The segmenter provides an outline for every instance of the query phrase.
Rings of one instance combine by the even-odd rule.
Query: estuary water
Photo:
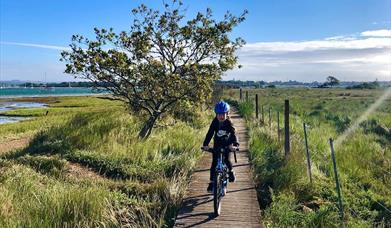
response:
[[[65,87],[51,87],[43,88],[45,87],[33,88],[28,88],[19,87],[17,88],[0,88],[0,98],[26,97],[35,97],[58,96],[68,96],[89,95],[106,93],[108,92],[99,92],[91,88],[77,87],[73,88]]]
[[[45,103],[31,102],[1,102],[0,100],[0,124],[11,123],[17,122],[23,120],[29,119],[29,117],[25,117],[7,116],[1,116],[2,113],[7,111],[12,110],[23,108],[41,108],[46,106],[46,104]]]
[[[5,116],[1,114],[4,112],[15,109],[26,108],[41,108],[47,105],[43,103],[31,102],[26,102],[6,101],[10,98],[25,97],[38,97],[61,96],[82,96],[102,94],[106,94],[109,92],[104,92],[95,90],[91,88],[79,87],[73,87],[75,88],[67,87],[46,87],[30,88],[19,87],[15,88],[0,88],[0,123],[1,124],[17,122],[22,120],[29,119],[29,117]],[[1,100],[4,99],[4,101]]]

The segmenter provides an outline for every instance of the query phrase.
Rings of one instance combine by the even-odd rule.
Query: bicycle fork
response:
[[[220,173],[222,178],[221,190],[221,194],[223,197],[226,193],[226,192],[228,185],[228,179],[227,175],[228,175],[226,171],[225,170],[226,168],[222,161],[222,154],[220,154],[220,156],[217,162],[216,170],[216,174],[219,173]]]

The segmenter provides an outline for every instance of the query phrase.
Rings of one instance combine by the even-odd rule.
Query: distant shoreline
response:
[[[37,98],[37,99],[41,98],[52,97],[50,98],[61,97],[71,97],[90,96],[96,96],[105,95],[109,95],[109,93],[83,93],[79,94],[56,94],[38,95],[19,95],[1,96],[0,94],[0,102],[2,102],[15,99],[20,99],[27,98],[25,99]]]
[[[30,97],[41,97],[64,96],[87,96],[97,94],[106,94],[110,91],[96,90],[92,88],[49,88],[45,89],[39,88],[8,88],[6,89],[0,89],[0,99],[2,98],[11,99],[9,98]]]
[[[53,97],[70,96],[84,96],[101,95],[105,95],[110,93],[75,93],[73,94],[51,94],[33,95],[24,95],[26,94],[20,95],[6,95],[4,96],[0,95],[0,99],[5,98],[12,98],[31,97]]]

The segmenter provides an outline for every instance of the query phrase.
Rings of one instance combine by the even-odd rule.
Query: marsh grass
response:
[[[20,165],[12,165],[9,167],[2,166],[1,179],[0,205],[6,210],[1,210],[0,219],[1,225],[5,227],[16,226],[43,227],[66,224],[73,226],[84,223],[97,225],[101,222],[106,222],[109,224],[113,224],[108,214],[106,214],[106,209],[111,207],[108,199],[113,197],[109,191],[89,186],[89,187],[73,185],[50,178],[35,172],[31,169]]]
[[[205,114],[187,122],[178,121],[172,126],[156,128],[149,140],[141,140],[136,136],[141,125],[139,118],[128,114],[126,107],[119,102],[95,97],[81,97],[77,98],[65,97],[52,100],[47,108],[30,110],[16,110],[4,113],[8,115],[33,116],[30,120],[0,126],[2,138],[15,138],[30,135],[33,139],[26,148],[0,155],[0,179],[2,191],[0,193],[0,205],[8,210],[2,210],[0,226],[29,226],[42,227],[65,226],[98,226],[163,227],[172,225],[177,211],[185,192],[191,172],[200,154],[199,147],[210,115]],[[93,171],[102,178],[72,177],[69,164],[79,164],[89,172]],[[40,115],[48,110],[48,115]],[[166,121],[172,121],[169,116]]]
[[[284,158],[283,140],[278,144],[276,130],[270,130],[268,125],[262,125],[259,120],[252,119],[249,111],[244,111],[242,115],[249,116],[247,123],[250,130],[250,150],[260,205],[263,210],[265,225],[272,227],[338,227],[343,226],[339,218],[334,178],[328,142],[329,138],[335,138],[350,126],[354,120],[364,112],[375,99],[381,95],[382,90],[370,91],[347,91],[340,89],[327,90],[301,89],[264,89],[250,91],[250,99],[256,93],[261,94],[260,104],[282,112],[284,99],[290,99],[291,111],[290,119],[291,127],[291,151],[287,159]],[[391,103],[388,99],[376,112],[371,114],[336,150],[337,164],[340,178],[345,217],[343,222],[346,227],[388,227],[391,222],[391,192],[389,186],[391,186],[391,141],[389,137],[391,126]],[[303,131],[302,126],[304,120],[309,126],[308,131],[309,147],[311,155],[313,183],[309,183],[306,162]],[[239,104],[239,110],[248,110],[249,104],[244,102]],[[272,117],[272,129],[276,129],[276,118]],[[284,120],[281,118],[281,128]]]

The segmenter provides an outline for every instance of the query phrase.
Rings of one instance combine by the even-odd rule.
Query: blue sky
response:
[[[188,18],[208,7],[212,8],[216,18],[222,18],[223,14],[228,10],[235,14],[241,13],[244,9],[248,9],[249,13],[245,22],[237,27],[231,37],[241,36],[249,43],[238,52],[240,63],[245,67],[226,73],[224,79],[261,80],[271,81],[280,80],[322,81],[329,75],[334,75],[344,80],[391,80],[391,0],[299,0],[249,1],[219,0],[215,1],[197,0],[184,0]],[[46,71],[47,81],[64,81],[73,80],[72,76],[63,73],[65,63],[59,62],[61,48],[68,46],[72,34],[91,36],[94,27],[112,27],[117,31],[126,30],[132,21],[130,10],[142,3],[154,8],[162,8],[162,1],[100,0],[58,0],[54,1],[0,0],[0,80],[43,80]]]

